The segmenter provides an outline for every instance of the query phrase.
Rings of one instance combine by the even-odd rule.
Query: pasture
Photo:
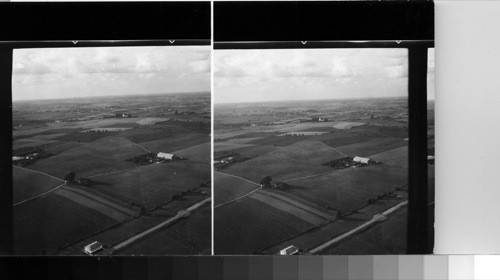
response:
[[[135,243],[128,247],[119,251],[119,254],[134,255],[199,255],[197,254],[207,255],[211,255],[211,206],[208,204],[196,210],[187,218],[179,221],[169,227],[164,228],[148,237]]]
[[[383,163],[386,165],[393,166],[398,166],[404,168],[408,168],[408,146],[404,146],[397,148],[376,154],[371,156],[370,158]]]
[[[76,172],[77,176],[88,176],[135,167],[135,163],[127,162],[125,160],[145,153],[144,150],[126,139],[119,137],[106,137],[60,153],[54,156],[42,159],[29,166],[29,168],[47,173],[56,177],[63,178],[68,172]]]
[[[254,146],[251,144],[244,144],[225,142],[218,142],[214,143],[214,150],[215,152],[219,152],[232,151],[237,149],[249,147]]]
[[[336,129],[350,129],[354,127],[359,126],[365,125],[365,123],[355,122],[336,122],[332,127]]]
[[[155,140],[146,142],[139,142],[140,145],[155,153],[160,152],[172,152],[205,143],[210,141],[210,137],[207,135],[192,133],[183,133],[181,134],[165,135],[165,137],[160,139]]]
[[[338,209],[344,212],[359,208],[365,205],[368,199],[375,199],[379,195],[392,191],[407,184],[406,178],[401,176],[388,174],[360,167],[361,168],[353,168],[338,170],[325,175],[310,177],[302,179],[287,181],[291,186],[283,190],[284,191],[297,196],[321,207],[330,207],[334,209]]]
[[[62,184],[63,182],[62,180],[58,180],[49,176],[29,170],[15,166],[13,166],[13,202],[14,204],[21,201],[37,196],[46,192]]]
[[[392,254],[390,255],[406,254],[407,218],[408,215],[407,206],[389,215],[386,220],[352,236],[341,242],[322,251],[321,254],[346,255],[360,254],[361,255],[371,255]]]
[[[211,155],[211,143],[209,142],[189,147],[184,149],[178,150],[173,152],[173,154],[178,156],[183,157],[189,160],[194,161],[206,163],[210,163]]]
[[[58,141],[52,140],[46,140],[31,138],[23,138],[25,139],[21,139],[13,141],[13,147],[12,145],[13,150],[21,149],[24,148],[42,146],[48,144],[55,143]]]
[[[266,176],[270,176],[275,180],[285,180],[315,174],[331,171],[330,167],[321,166],[321,163],[342,157],[344,156],[322,143],[317,141],[302,141],[283,148],[258,156],[254,158],[237,164],[231,165],[223,171],[224,172],[242,177],[251,181],[258,182]]]
[[[214,171],[214,206],[224,203],[237,198],[250,192],[260,187],[260,185],[256,183],[251,183],[247,181],[237,177],[233,176],[220,172]]]
[[[214,210],[214,248],[215,254],[251,254],[255,251],[279,241],[297,234],[311,228],[313,225],[293,215],[281,210],[272,207],[267,204],[252,198],[244,198],[233,203],[227,204]]]
[[[334,147],[338,150],[347,155],[351,157],[360,156],[364,157],[368,157],[372,155],[386,151],[408,145],[408,142],[400,139],[394,138],[380,138],[376,139],[372,139],[368,141],[361,142],[342,146]]]
[[[151,164],[124,171],[97,176],[90,178],[96,182],[88,187],[93,190],[115,198],[125,203],[142,206],[148,208],[161,204],[171,199],[171,196],[186,190],[199,187],[200,183],[204,183],[210,180],[210,170],[203,172],[179,166],[164,164]]]
[[[71,242],[97,231],[115,224],[117,221],[97,211],[54,193],[50,193],[34,200],[13,207],[14,238],[14,250],[15,254],[25,255],[28,254],[39,255],[44,251],[47,253],[52,253],[61,245]]]

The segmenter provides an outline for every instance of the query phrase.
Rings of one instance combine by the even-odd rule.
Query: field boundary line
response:
[[[48,176],[59,181],[63,182],[65,181],[61,179],[56,177],[40,171],[30,169],[14,165],[12,166],[25,170],[30,171],[41,174]]]
[[[90,176],[85,177],[87,178],[92,178],[105,175],[117,173],[124,172],[141,168],[141,167],[145,167],[142,165],[131,168],[120,170],[113,171],[99,174],[92,175]]]
[[[392,213],[402,207],[408,204],[408,200],[402,202],[379,214],[375,214],[371,220],[355,228],[320,245],[314,248],[309,251],[310,254],[315,254],[335,244],[342,240],[351,236],[352,235],[364,230],[369,227],[376,223],[384,221],[386,218],[386,216]]]
[[[146,151],[150,153],[153,153],[151,151],[139,144],[131,141],[129,139],[130,142]]]
[[[214,169],[214,173],[217,173],[226,175],[241,179],[247,182],[260,186],[260,184],[254,182],[246,179],[239,176],[233,175],[231,174],[218,171],[215,171]]]
[[[286,182],[298,180],[303,179],[314,177],[325,175],[326,175],[342,171],[343,170],[347,170],[347,168],[343,169],[339,169],[332,171],[318,174],[295,178],[284,180],[281,182]]]
[[[21,201],[17,203],[13,204],[13,206],[16,206],[24,203],[35,199],[40,197],[44,195],[52,192],[64,186],[66,184],[64,183],[52,189],[37,196],[27,199],[23,201]]]
[[[348,155],[347,155],[335,148],[325,144],[326,146],[335,151],[346,157],[348,157]]]

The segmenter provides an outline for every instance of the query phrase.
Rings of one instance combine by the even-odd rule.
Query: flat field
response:
[[[339,243],[322,251],[321,254],[344,255],[373,255],[392,254],[390,255],[406,254],[406,232],[408,211],[406,207],[404,207],[389,215],[389,216],[386,220]]]
[[[165,228],[146,238],[120,251],[119,254],[134,255],[211,255],[211,206],[208,204],[193,212],[188,218],[181,220],[169,227]]]
[[[145,142],[137,142],[142,146],[155,153],[160,152],[172,152],[205,143],[210,141],[210,137],[206,135],[202,134],[192,133],[184,133],[182,134],[171,134],[163,138]]]
[[[284,211],[275,208],[252,198],[244,198],[233,203],[225,205],[215,209],[214,222],[214,230],[216,237],[214,241],[215,254],[251,254],[255,251],[262,248],[311,228],[313,225]]]
[[[408,168],[408,146],[403,146],[398,148],[397,148],[376,154],[371,156],[370,158],[381,162],[389,166],[400,166],[398,167]]]
[[[31,169],[38,170],[62,179],[68,172],[76,172],[77,176],[88,176],[135,167],[134,163],[124,161],[127,159],[146,153],[146,151],[126,139],[119,137],[106,137],[60,153],[54,156],[36,161],[36,162],[28,167]]]
[[[297,196],[321,207],[330,207],[345,212],[353,209],[357,209],[365,204],[368,199],[374,199],[379,195],[389,191],[394,191],[397,187],[401,187],[408,183],[402,176],[394,175],[362,168],[353,168],[340,170],[328,174],[290,181],[286,182],[292,186],[283,190]]]
[[[178,156],[183,157],[189,160],[194,161],[206,163],[210,163],[211,155],[211,144],[212,143],[209,142],[205,143],[189,147],[184,149],[178,150],[173,152],[173,154]]]
[[[373,139],[369,141],[366,141],[347,145],[334,147],[343,153],[348,155],[352,157],[358,156],[367,157],[390,150],[404,146],[408,146],[408,142],[397,138],[381,138],[377,139]]]
[[[200,184],[210,181],[210,170],[206,167],[204,171],[194,170],[179,166],[167,164],[154,164],[143,166],[129,170],[92,177],[94,184],[90,185],[89,188],[115,198],[123,202],[142,206],[149,208],[167,201],[174,195],[189,189],[199,187]]]
[[[36,196],[44,193],[58,186],[64,182],[62,180],[58,180],[49,176],[36,172],[15,166],[13,166],[13,202],[16,203]]]
[[[258,184],[249,182],[240,178],[216,171],[214,174],[214,183],[217,187],[217,190],[214,194],[214,206],[224,203],[237,198],[250,192],[260,187]]]
[[[90,208],[81,205],[69,199],[54,193],[50,193],[39,198],[19,205],[13,208],[14,230],[14,252],[17,254],[39,254],[43,251],[50,254],[56,250],[60,246],[78,239],[114,224],[118,222],[110,217]]]
[[[231,165],[223,171],[224,172],[242,177],[254,182],[258,182],[266,176],[270,176],[276,180],[284,180],[331,171],[331,168],[323,166],[320,164],[328,161],[343,157],[344,156],[324,144],[316,141],[302,141],[292,145],[258,156],[254,158],[237,164]]]

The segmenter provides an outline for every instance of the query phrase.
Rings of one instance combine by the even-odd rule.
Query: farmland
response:
[[[13,155],[21,157],[29,156],[36,157],[21,167],[13,165],[14,221],[15,254],[25,255],[56,254],[61,255],[82,254],[84,246],[94,241],[99,241],[106,245],[113,245],[139,232],[155,226],[174,216],[177,212],[211,196],[210,185],[210,93],[182,93],[134,96],[83,98],[13,102]],[[205,210],[200,210],[188,218],[149,237],[157,246],[133,244],[133,254],[206,254],[210,252],[210,217]],[[178,157],[174,160],[140,165],[129,159],[152,153],[155,157],[158,152],[172,153]]]
[[[57,179],[40,173],[18,167],[14,167],[13,170],[14,185],[13,192],[13,202],[16,203],[44,193],[62,184],[62,180]]]
[[[242,161],[231,163],[214,176],[214,195],[217,206],[214,211],[214,245],[216,254],[276,254],[281,248],[294,244],[304,251],[348,231],[371,219],[373,215],[384,211],[407,198],[408,148],[408,127],[407,100],[403,98],[382,98],[376,99],[265,102],[261,103],[243,103],[215,106],[214,134],[215,144],[214,148],[215,158],[225,160],[236,155],[246,158]],[[370,163],[359,166],[337,169],[324,163],[348,157],[352,159],[357,156],[370,159]],[[390,239],[375,239],[388,250],[379,253],[402,253],[401,243],[406,241],[404,236],[391,243]],[[397,217],[389,219],[381,231],[404,226],[405,211]],[[265,177],[270,179],[270,185],[261,185]]]

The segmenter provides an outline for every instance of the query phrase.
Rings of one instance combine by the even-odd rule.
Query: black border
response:
[[[211,3],[206,1],[197,2],[61,2],[31,2],[0,3],[0,41],[78,40],[150,40],[173,39],[211,39]]]
[[[344,40],[348,41],[371,40],[434,40],[434,6],[432,1],[301,1],[253,2],[249,1],[231,2],[214,1],[214,42],[259,41],[303,41]]]

